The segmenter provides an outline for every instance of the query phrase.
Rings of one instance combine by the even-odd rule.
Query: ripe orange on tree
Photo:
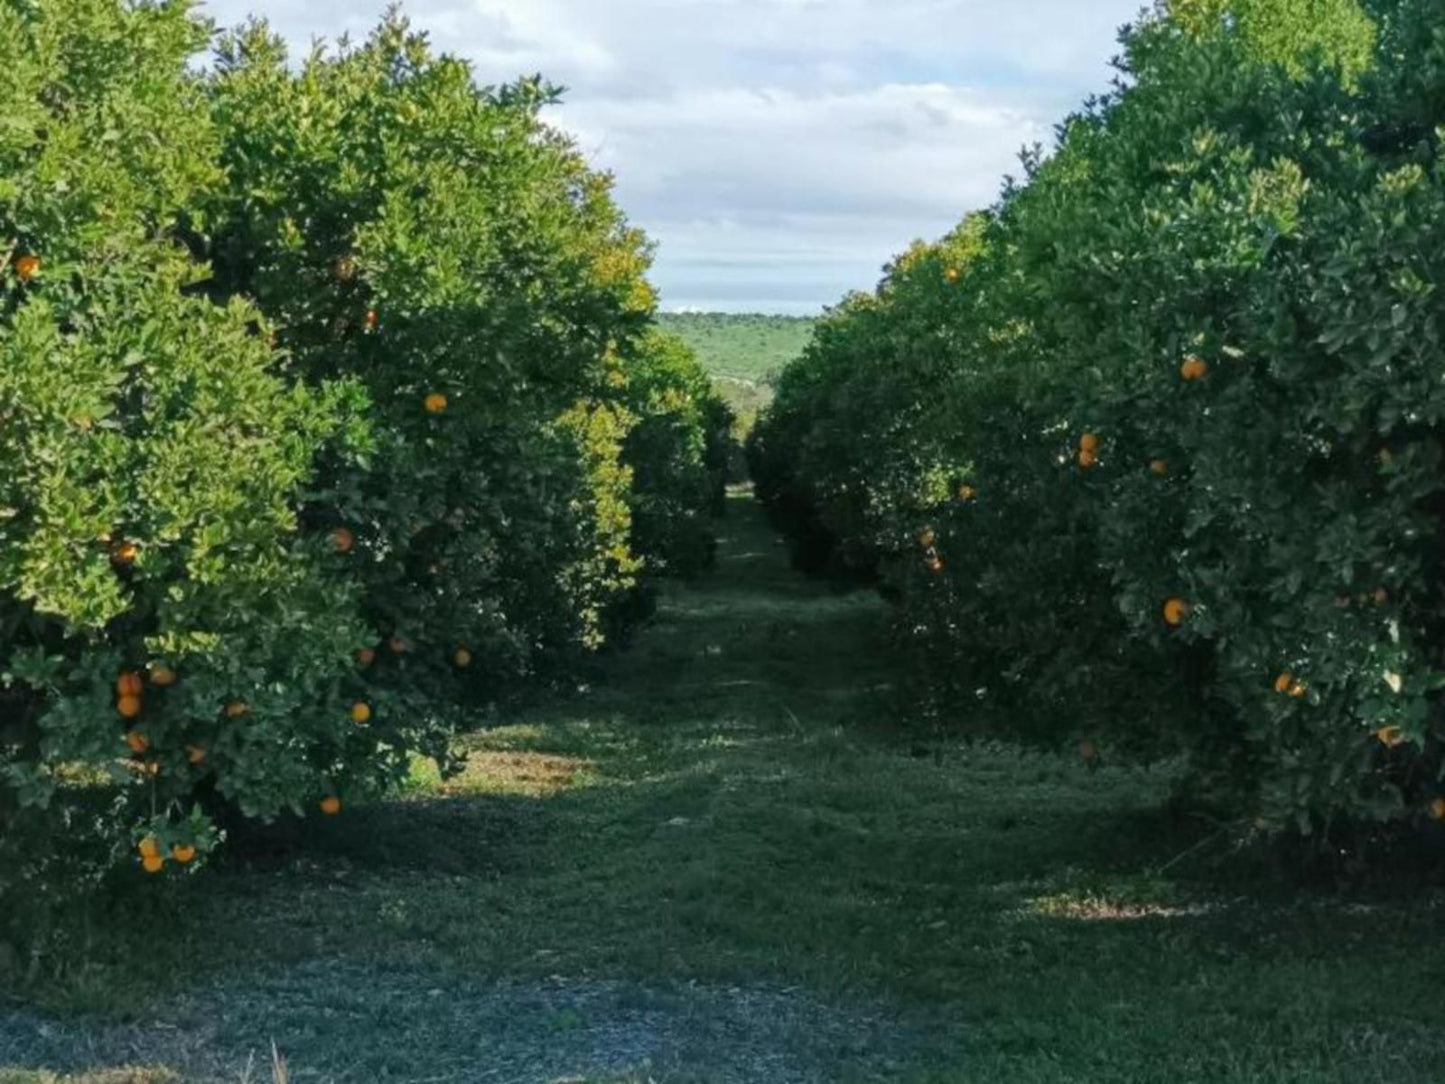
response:
[[[117,564],[129,565],[134,563],[138,556],[138,546],[133,542],[120,542],[112,549],[112,558]]]
[[[137,730],[131,730],[127,732],[125,740],[132,752],[138,755],[147,751],[150,745],[148,737],[144,732]]]
[[[368,309],[365,314],[364,321],[365,328],[369,331],[375,329],[378,323],[378,315],[375,309]]]
[[[472,661],[472,656],[469,650],[465,647],[459,647],[455,652],[453,656],[453,662],[459,668],[465,669],[471,665]]]
[[[1387,725],[1377,730],[1375,736],[1386,747],[1393,748],[1403,744],[1405,740],[1404,729],[1397,725]]]
[[[353,549],[355,544],[355,537],[353,532],[345,527],[337,527],[332,534],[332,541],[334,549],[339,553],[344,554],[350,553]]]
[[[144,683],[140,674],[132,671],[123,672],[116,680],[116,694],[121,697],[131,696],[138,697],[142,695],[144,688]]]
[[[139,696],[125,695],[118,698],[117,703],[117,711],[123,719],[134,719],[142,713],[143,703]]]
[[[193,765],[198,765],[204,762],[207,756],[206,750],[199,746],[189,744],[186,748],[187,760]]]
[[[1287,671],[1281,673],[1274,682],[1274,687],[1275,691],[1282,694],[1289,692],[1294,682],[1294,675]]]
[[[227,704],[224,712],[227,718],[235,719],[245,716],[250,711],[248,706],[243,700],[234,700]]]
[[[159,855],[159,846],[156,840],[152,837],[146,837],[141,840],[136,848],[142,857],[154,857]]]
[[[1091,432],[1084,432],[1079,439],[1079,447],[1081,451],[1092,452],[1097,452],[1099,443],[1098,436]]]
[[[337,815],[341,809],[341,802],[339,798],[335,796],[327,796],[320,801],[319,805],[320,811],[329,816]]]
[[[948,283],[955,284],[960,280],[961,276],[960,272],[957,268],[949,267],[945,273],[945,278]]]
[[[176,671],[163,664],[152,664],[149,668],[149,676],[151,684],[160,687],[168,687],[174,685],[178,679]]]
[[[22,283],[28,283],[37,275],[41,267],[41,260],[38,256],[31,254],[24,254],[17,257],[14,261],[14,267],[17,276]]]
[[[1190,355],[1182,364],[1180,369],[1181,377],[1186,381],[1196,381],[1204,378],[1210,369],[1206,361],[1196,355]]]
[[[1150,461],[1149,468],[1152,473],[1157,476],[1167,476],[1169,468],[1167,461],[1161,458],[1156,458]]]
[[[1432,819],[1439,821],[1445,820],[1445,797],[1438,797],[1433,799],[1429,806],[1429,814]]]
[[[159,874],[163,869],[165,860],[164,857],[158,854],[144,856],[142,859],[142,865],[145,871],[150,874]]]
[[[929,571],[935,574],[939,574],[943,571],[945,566],[941,557],[936,554],[932,554],[925,560],[925,565]]]
[[[432,393],[427,395],[424,401],[424,406],[426,411],[431,414],[439,414],[445,411],[448,407],[448,400],[446,396],[440,393]]]
[[[1087,470],[1097,466],[1097,456],[1094,451],[1087,449],[1083,449],[1078,454],[1078,463],[1081,468]]]
[[[974,499],[976,495],[976,491],[974,487],[967,484],[962,484],[958,490],[958,498],[963,501],[970,501]]]
[[[353,722],[360,724],[366,723],[371,719],[372,711],[368,703],[364,701],[355,701],[350,708],[350,717]]]
[[[171,855],[178,863],[183,865],[188,864],[196,858],[196,848],[191,845],[177,845],[173,846]]]
[[[1179,598],[1169,598],[1163,606],[1164,621],[1171,626],[1180,626],[1188,615],[1190,608],[1189,604],[1184,600]]]

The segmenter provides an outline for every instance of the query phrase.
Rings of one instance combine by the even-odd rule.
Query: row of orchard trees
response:
[[[131,860],[154,873],[198,864],[218,841],[217,811],[264,819],[288,810],[330,811],[399,780],[416,752],[448,761],[448,738],[464,707],[491,701],[505,684],[597,648],[640,615],[648,571],[697,569],[710,559],[709,517],[720,495],[728,419],[690,353],[653,329],[648,247],[571,144],[538,118],[555,93],[537,80],[481,90],[464,62],[435,55],[395,17],[360,45],[290,63],[278,38],[258,24],[215,38],[185,0],[2,0],[0,14],[0,916],[49,905],[40,889]]]
[[[1037,741],[1184,758],[1190,790],[1250,830],[1328,838],[1340,826],[1444,819],[1445,543],[1445,1],[1426,0],[1173,0],[1125,31],[1118,85],[1061,126],[1056,154],[1026,157],[1026,177],[948,236],[900,256],[875,294],[851,297],[830,314],[804,357],[787,370],[749,449],[759,491],[807,564],[883,577],[927,707],[965,725]]]

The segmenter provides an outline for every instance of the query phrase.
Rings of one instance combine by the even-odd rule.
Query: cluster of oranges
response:
[[[141,840],[137,846],[143,868],[147,873],[158,874],[163,870],[168,857],[183,866],[190,864],[197,857],[197,850],[193,844],[176,844],[171,847],[168,856],[163,852],[159,843],[153,836],[147,836]]]
[[[41,268],[41,259],[33,254],[23,254],[16,257],[13,262],[14,271],[17,277],[22,284],[31,282],[38,274]]]
[[[943,560],[936,550],[937,536],[936,531],[931,527],[924,527],[918,533],[917,539],[920,546],[925,552],[924,564],[928,571],[936,575],[941,574],[945,567]]]
[[[122,718],[133,724],[123,737],[133,755],[140,756],[150,750],[151,744],[148,734],[133,722],[143,714],[146,685],[158,688],[167,688],[176,684],[179,679],[177,671],[163,662],[150,663],[145,678],[138,671],[124,671],[116,680],[116,711]],[[198,765],[206,761],[207,753],[203,747],[193,744],[185,746],[188,763]],[[152,761],[146,765],[149,774],[155,774],[159,767]],[[232,714],[229,706],[226,714]]]
[[[1274,688],[1276,692],[1295,698],[1303,697],[1307,690],[1303,683],[1299,681],[1293,673],[1285,670],[1275,679]]]
[[[1098,436],[1090,432],[1085,432],[1080,437],[1077,458],[1080,468],[1087,470],[1096,466],[1099,443]]]

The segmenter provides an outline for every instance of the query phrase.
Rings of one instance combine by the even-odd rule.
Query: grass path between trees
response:
[[[1193,838],[1159,811],[1167,779],[1108,767],[1091,775],[1071,759],[921,738],[898,726],[884,639],[885,606],[869,593],[841,595],[794,575],[755,505],[741,492],[732,499],[717,571],[699,583],[674,586],[639,641],[584,685],[471,737],[468,772],[443,785],[421,773],[411,794],[242,849],[226,868],[120,909],[97,935],[93,966],[72,971],[27,1001],[0,999],[0,1084],[143,1084],[272,1080],[271,1043],[287,1060],[291,1082],[791,1082],[795,1081],[1016,1082],[1434,1082],[1445,1079],[1445,911],[1440,894],[1339,897],[1219,887],[1175,860]]]

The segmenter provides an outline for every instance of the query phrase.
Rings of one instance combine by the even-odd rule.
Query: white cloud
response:
[[[598,164],[615,172],[622,204],[661,246],[655,276],[667,306],[814,308],[833,301],[846,289],[872,286],[881,263],[917,236],[937,236],[968,211],[991,202],[1022,145],[1049,141],[1052,124],[1089,94],[1107,88],[1117,28],[1139,12],[1140,0],[635,0],[418,0],[405,10],[440,48],[472,59],[481,82],[499,82],[535,70],[570,88],[566,103],[550,115]],[[255,10],[299,46],[316,37],[360,36],[375,22],[339,0],[213,0],[206,10],[224,26]]]

